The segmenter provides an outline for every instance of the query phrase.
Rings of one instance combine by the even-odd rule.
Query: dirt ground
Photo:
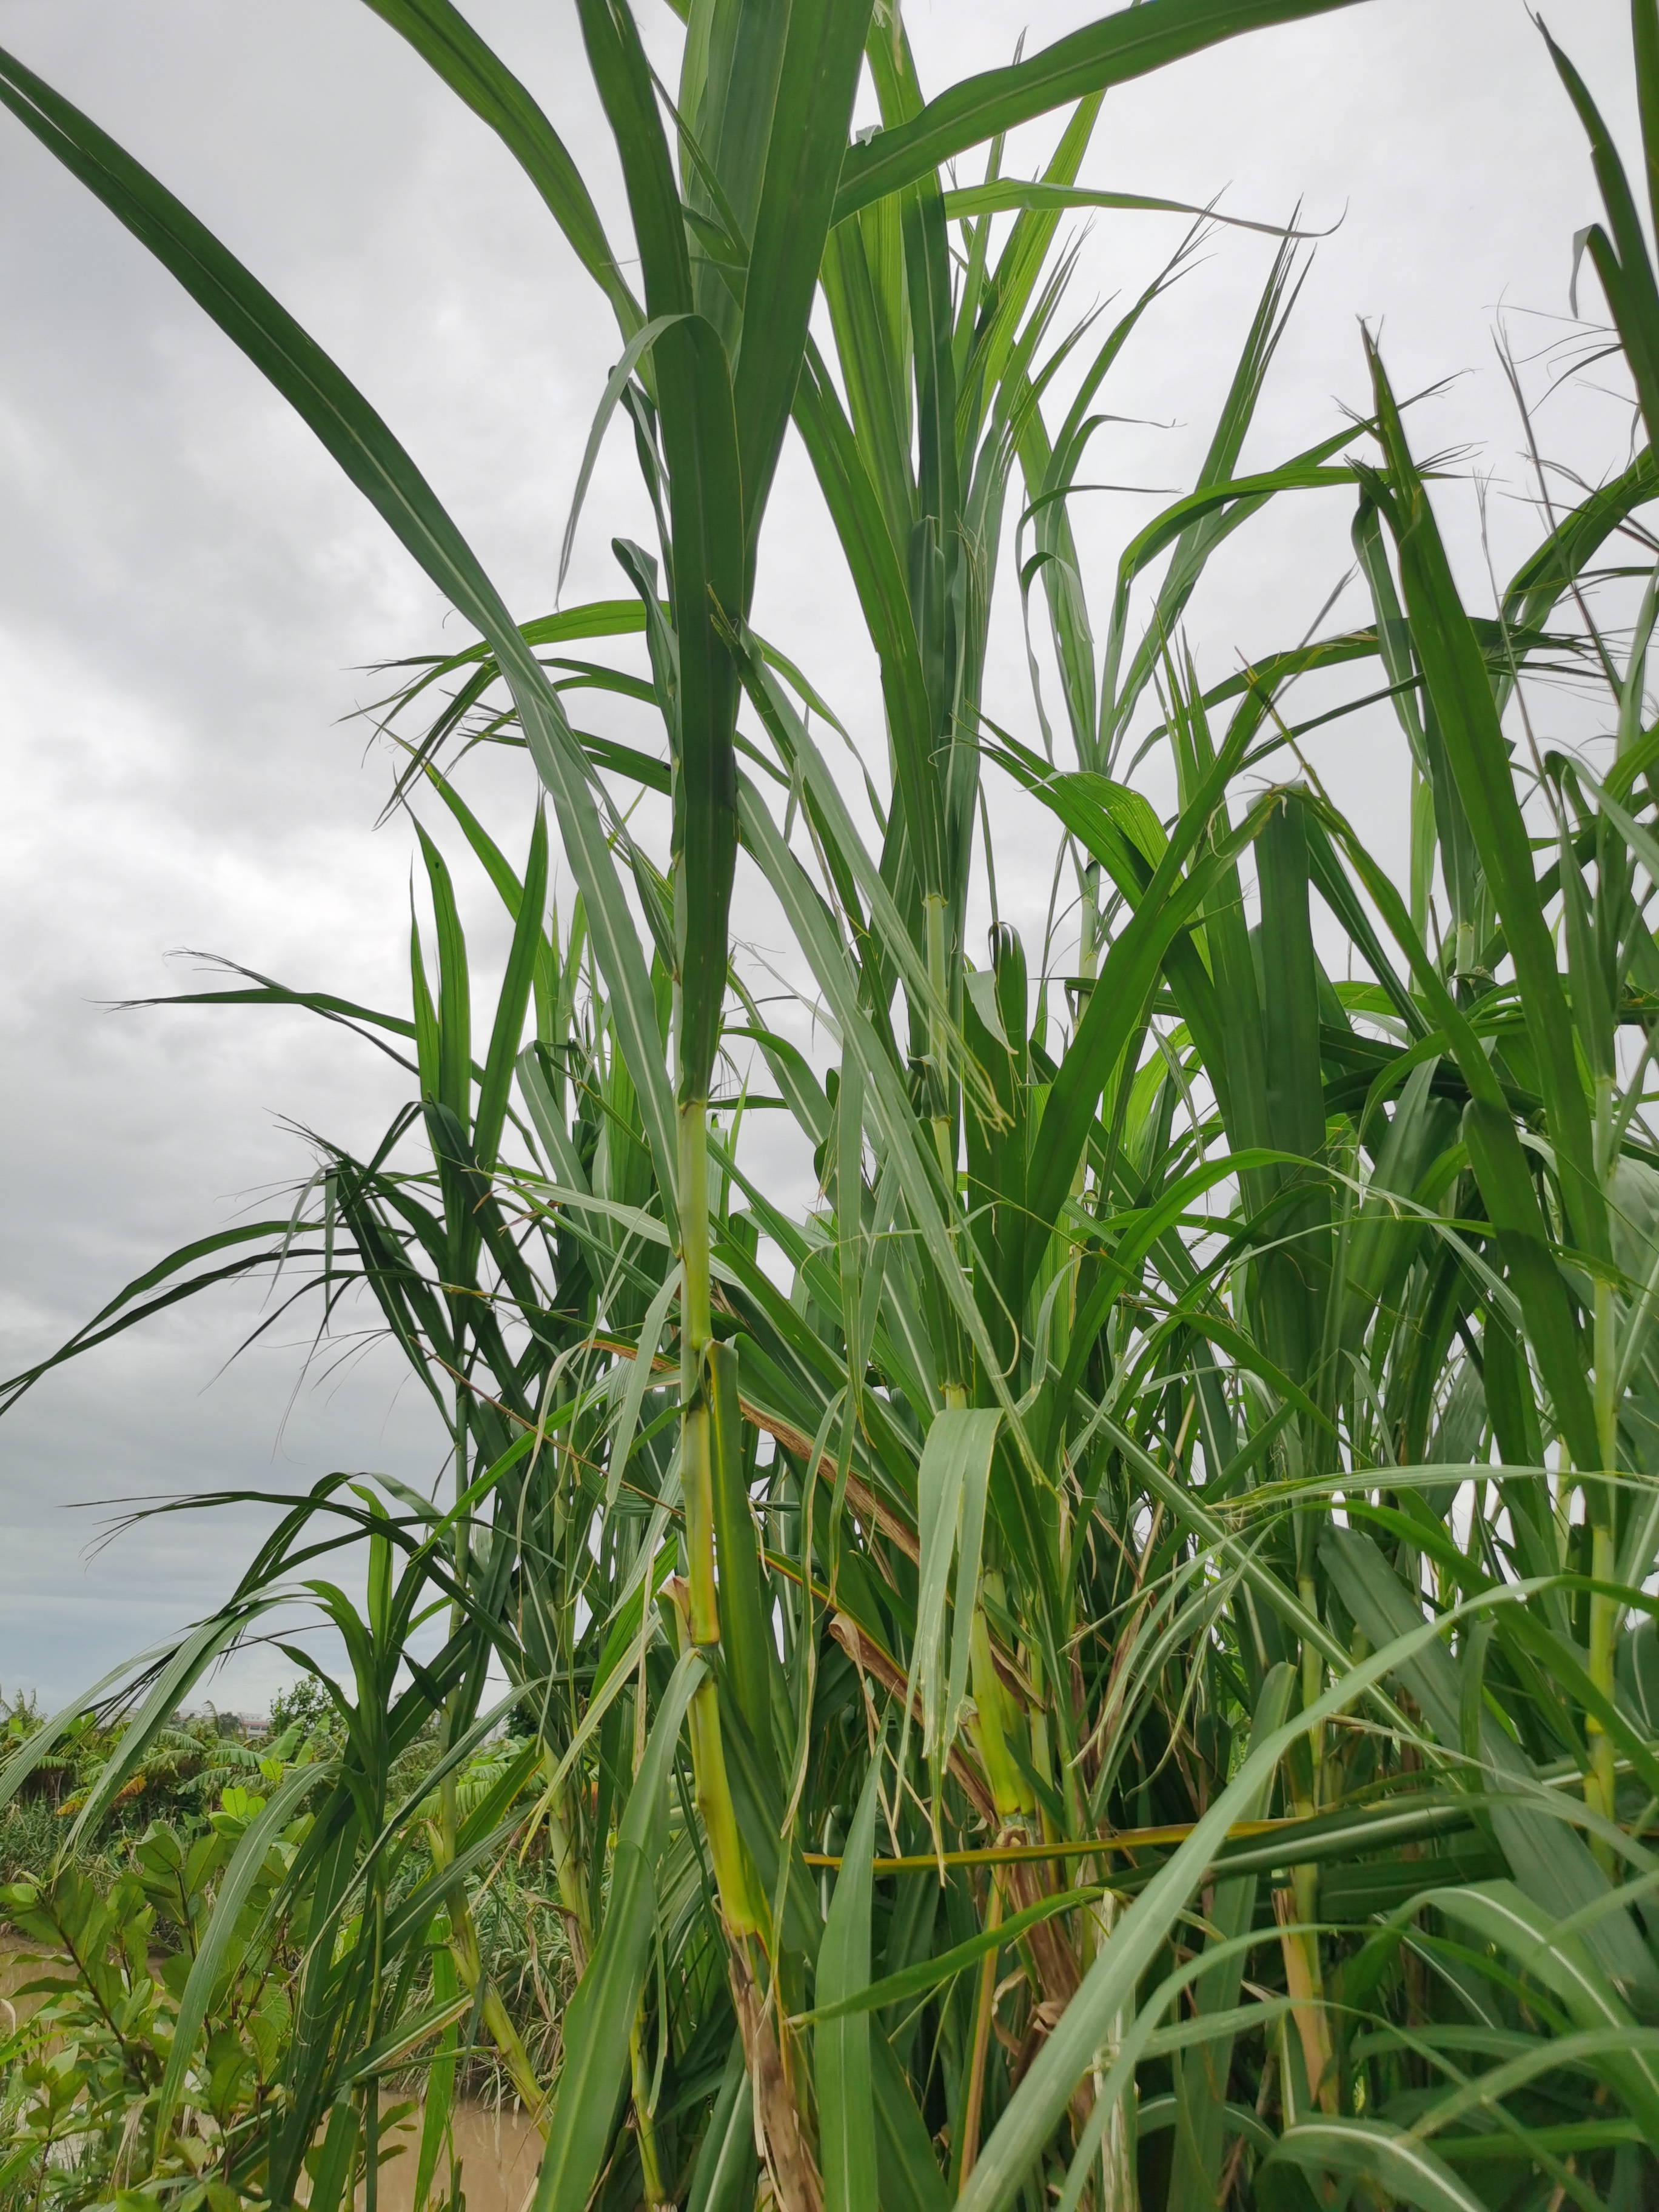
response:
[[[18,1989],[45,1970],[26,1963],[33,1954],[33,1948],[13,1936],[0,1936],[0,2032],[8,2032],[38,2008],[43,1999],[39,1996],[19,1998]]]
[[[535,2128],[521,2113],[501,2113],[470,2105],[459,2107],[453,2119],[454,2144],[468,2212],[521,2212],[536,2187],[541,2140]],[[377,2191],[379,2212],[410,2212],[418,2132],[409,2136],[410,2148],[382,2166]]]

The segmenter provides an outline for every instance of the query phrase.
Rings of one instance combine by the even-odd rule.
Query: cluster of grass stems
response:
[[[678,83],[653,70],[627,0],[576,0],[594,94],[622,165],[631,240],[606,234],[592,194],[528,89],[446,0],[368,0],[514,155],[616,316],[616,361],[581,471],[624,416],[657,526],[649,546],[617,538],[620,595],[517,622],[408,454],[307,334],[157,180],[20,62],[0,54],[0,98],[177,276],[309,423],[474,632],[462,651],[399,665],[383,710],[430,890],[405,1012],[354,1005],[240,972],[195,1003],[310,1006],[407,1071],[410,1102],[368,1148],[319,1140],[291,1212],[205,1237],[133,1283],[12,1396],[51,1368],[214,1284],[264,1272],[321,1338],[366,1309],[400,1351],[451,1442],[440,1492],[382,1475],[272,1499],[273,1526],[234,1592],[159,1657],[94,1686],[0,1774],[0,1799],[89,1711],[125,1717],[64,1842],[89,1845],[161,1729],[225,1652],[299,1610],[337,1633],[328,1753],[289,1770],[246,1828],[182,1998],[164,2075],[134,2119],[136,2190],[202,2087],[190,2027],[203,2017],[254,1874],[282,1838],[269,1909],[307,1930],[268,2124],[249,2133],[219,2187],[330,2212],[360,2185],[372,2209],[386,2086],[422,2082],[418,2203],[451,2194],[446,2148],[459,2057],[488,2047],[545,2138],[536,2212],[1212,2212],[1213,2207],[1411,2204],[1430,2212],[1655,2201],[1659,2144],[1659,1149],[1644,1114],[1659,1008],[1659,728],[1648,721],[1659,307],[1644,204],[1659,197],[1659,7],[1632,0],[1643,167],[1633,185],[1568,57],[1549,52],[1589,139],[1606,221],[1584,240],[1636,397],[1632,454],[1541,501],[1537,548],[1482,615],[1466,605],[1440,535],[1442,477],[1369,347],[1370,416],[1267,470],[1239,460],[1293,298],[1302,243],[1285,232],[1194,483],[1121,550],[1114,574],[1085,574],[1069,509],[1124,351],[1154,342],[1159,301],[1204,226],[1109,324],[1064,322],[1068,210],[1168,216],[1077,182],[1106,90],[1257,29],[1289,43],[1336,0],[1153,0],[928,97],[896,9],[867,0],[674,0],[686,23]],[[1369,618],[1302,639],[1206,690],[1184,641],[1208,562],[1270,501],[1346,502]],[[831,520],[878,667],[885,729],[846,728],[813,684],[811,644],[750,626],[769,493],[785,438],[798,434]],[[1001,922],[969,941],[969,889],[996,823],[984,796],[1045,822],[1078,894],[1077,971],[1061,988]],[[1398,884],[1305,764],[1291,687],[1317,670],[1317,720],[1391,716],[1409,787],[1408,879]],[[554,2039],[522,2033],[480,1923],[532,1849],[556,1896],[574,1991]],[[776,907],[818,1031],[817,1066],[769,1025],[733,960],[732,888],[741,866]],[[512,946],[494,1006],[477,1009],[453,872],[426,828],[441,808],[507,915]],[[497,837],[465,793],[465,756],[481,744],[526,750],[538,783],[527,832]],[[1049,706],[986,696],[987,641],[1000,560]],[[817,1197],[805,1211],[768,1194],[746,1115],[788,1115],[811,1148]],[[1005,174],[1003,134],[1050,112],[1064,125],[1041,177]],[[1564,672],[1595,742],[1557,747],[1539,724]],[[838,781],[843,740],[862,768],[868,811]],[[458,1778],[510,1729],[487,1788]]]

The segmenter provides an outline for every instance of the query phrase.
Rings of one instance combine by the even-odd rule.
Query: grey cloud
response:
[[[283,1115],[367,1142],[403,1092],[395,1069],[296,1015],[105,1014],[96,1001],[179,987],[161,956],[179,943],[216,948],[290,979],[402,1004],[410,837],[401,823],[374,835],[387,764],[341,716],[373,694],[362,664],[443,636],[444,609],[329,462],[168,280],[9,118],[0,118],[0,739],[7,765],[0,830],[0,1216],[7,1224],[0,1364],[35,1358],[150,1259],[307,1168]],[[12,0],[5,41],[147,160],[266,280],[382,407],[524,614],[549,604],[565,504],[615,331],[510,161],[367,10],[332,0],[225,7],[220,0]],[[1593,208],[1589,167],[1524,11],[1505,0],[1378,0],[1322,23],[1262,35],[1109,99],[1088,176],[1279,218],[1304,194],[1310,219],[1346,222],[1321,248],[1249,450],[1265,457],[1312,441],[1364,396],[1355,316],[1386,317],[1389,361],[1405,386],[1463,372],[1421,434],[1435,445],[1476,441],[1515,483],[1514,436],[1486,335],[1498,299],[1561,311],[1570,235]],[[299,1331],[217,1375],[253,1308],[238,1301],[178,1314],[46,1383],[0,1429],[0,1681],[57,1695],[206,1606],[233,1574],[254,1521],[151,1524],[83,1567],[76,1498],[214,1486],[295,1486],[334,1467],[386,1465],[429,1483],[442,1444],[385,1360],[289,1407]],[[1231,234],[1165,304],[1109,404],[1177,427],[1114,430],[1099,453],[1114,479],[1176,483],[1189,474],[1267,265],[1262,242]],[[856,610],[798,453],[780,477],[758,617],[828,685],[879,760],[878,694],[856,641]],[[1194,609],[1194,639],[1210,667],[1310,619],[1346,562],[1346,513],[1307,508],[1278,518]],[[569,9],[477,0],[470,10],[602,176],[608,213],[619,199]],[[985,0],[907,9],[927,81],[1006,58],[1011,19]],[[629,453],[616,439],[601,459],[568,597],[614,593],[609,518],[646,534]],[[1171,224],[1103,216],[1092,225],[1075,287],[1079,304],[1142,281],[1174,242]],[[1618,0],[1580,0],[1570,27],[1575,52],[1610,99],[1628,77]],[[1014,828],[1001,899],[1035,936],[1048,902],[1047,843]],[[990,689],[1004,715],[1032,728],[1016,609],[1005,571]],[[1097,607],[1117,545],[1148,506],[1109,496],[1088,506],[1082,533]],[[1607,450],[1614,404],[1582,398],[1557,410],[1562,444],[1581,459]],[[495,819],[520,838],[531,794],[519,763],[483,771]],[[1052,37],[1094,10],[1070,1],[1032,15],[1032,39]],[[1471,500],[1449,494],[1467,574],[1480,555]],[[804,1193],[807,1171],[781,1129],[756,1136]],[[1373,787],[1353,747],[1331,770],[1352,799]],[[227,1694],[258,1698],[273,1662],[252,1658]],[[1498,503],[1504,545],[1524,541],[1525,513]],[[760,900],[744,926],[781,951]],[[645,19],[666,54],[675,29],[662,9]]]

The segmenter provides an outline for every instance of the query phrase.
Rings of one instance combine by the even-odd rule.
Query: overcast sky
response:
[[[39,1358],[166,1249],[227,1222],[307,1171],[294,1122],[368,1146],[404,1094],[398,1073],[350,1040],[287,1012],[109,1013],[105,1001],[190,987],[174,947],[224,952],[290,982],[404,1007],[411,832],[375,828],[389,766],[351,710],[376,696],[365,665],[465,634],[305,431],[138,246],[9,118],[0,114],[0,1052],[1,1369]],[[617,342],[607,313],[503,149],[356,0],[4,0],[0,40],[154,168],[260,276],[366,391],[416,457],[522,618],[547,611],[576,462]],[[1471,599],[1487,605],[1474,476],[1484,471],[1497,568],[1512,567],[1536,529],[1492,331],[1501,307],[1524,354],[1565,337],[1571,235],[1597,212],[1589,159],[1520,0],[1370,0],[1322,21],[1264,33],[1109,95],[1082,179],[1276,220],[1340,226],[1320,245],[1244,459],[1261,466],[1336,428],[1366,395],[1357,319],[1378,323],[1398,389],[1453,381],[1413,419],[1419,450],[1468,448],[1463,476],[1439,494]],[[297,1488],[333,1468],[384,1468],[429,1486],[442,1446],[388,1358],[300,1392],[294,1329],[224,1370],[255,1310],[233,1297],[185,1309],[48,1379],[0,1425],[0,1685],[53,1700],[207,1608],[235,1576],[252,1522],[167,1522],[88,1558],[99,1523],[82,1500],[221,1486]],[[1148,486],[1188,483],[1271,258],[1266,241],[1233,230],[1164,304],[1105,404],[1154,424],[1103,433],[1091,472]],[[769,512],[757,620],[827,689],[878,763],[878,703],[853,601],[801,455],[790,451]],[[1207,672],[1300,635],[1346,567],[1347,503],[1308,500],[1241,535],[1191,612],[1192,641]],[[598,176],[613,236],[626,229],[569,0],[465,0],[470,13]],[[1086,5],[914,0],[905,11],[927,90],[1006,58],[1023,21],[1032,49],[1097,12]],[[1629,406],[1606,368],[1552,398],[1541,421],[1553,453],[1596,476],[1628,457]],[[1404,848],[1391,725],[1346,724],[1319,764],[1396,859]],[[1174,218],[1106,215],[1091,222],[1073,293],[1078,309],[1144,282],[1180,235]],[[1634,121],[1623,0],[1576,0],[1550,15],[1628,146]],[[565,602],[623,589],[606,549],[617,515],[644,536],[629,447],[617,438],[600,462]],[[999,720],[1035,731],[1012,595],[1003,588],[986,704]],[[1012,815],[1001,902],[1041,937],[1048,841]],[[1081,535],[1097,610],[1119,546],[1152,507],[1121,495],[1089,502]],[[532,790],[518,761],[483,764],[473,784],[508,846],[522,847]],[[278,1670],[252,1654],[214,1694],[259,1707]],[[1006,167],[1033,174],[1053,128],[1023,133]],[[470,917],[485,963],[500,933],[469,884]],[[678,33],[660,0],[644,27],[665,61]]]

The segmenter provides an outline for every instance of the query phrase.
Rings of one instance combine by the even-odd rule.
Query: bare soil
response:
[[[453,2122],[455,2151],[468,2212],[522,2212],[536,2187],[541,2146],[539,2132],[523,2113],[465,2104],[457,2107]],[[381,2167],[377,2193],[379,2212],[413,2212],[412,2197],[418,2140],[418,2124],[406,2138],[409,2148]]]

